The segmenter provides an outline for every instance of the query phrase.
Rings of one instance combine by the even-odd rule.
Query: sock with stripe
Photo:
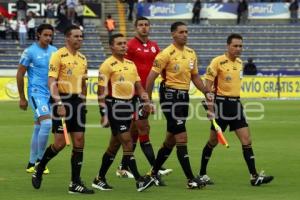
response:
[[[176,144],[177,152],[177,156],[181,166],[187,179],[191,179],[190,180],[194,178],[194,175],[193,175],[189,159],[188,150],[187,152],[187,147],[186,143],[178,143]]]

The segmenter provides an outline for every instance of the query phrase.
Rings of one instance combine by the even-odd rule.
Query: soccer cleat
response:
[[[46,175],[50,173],[49,168],[48,170],[47,166],[43,172],[43,174],[45,174]]]
[[[27,168],[26,171],[28,173],[34,173],[35,171],[34,166]]]
[[[161,168],[158,172],[159,174],[163,176],[168,175],[171,173],[172,173],[173,170],[171,169]]]
[[[162,179],[161,178],[159,174],[158,175],[154,175],[150,176],[154,179],[154,184],[157,186],[166,186],[166,185]]]
[[[197,178],[189,179],[187,183],[187,188],[190,189],[201,189],[206,186],[205,182],[202,180],[196,177]]]
[[[39,165],[36,165],[35,167],[35,171],[32,175],[32,184],[35,189],[39,189],[41,185],[42,179],[42,177],[44,169],[43,170],[40,166],[39,168]]]
[[[26,169],[26,172],[29,173],[34,173],[35,171],[35,167],[33,166],[34,167],[30,167]],[[45,174],[46,175],[50,173],[49,168],[48,170],[47,166],[43,172],[43,174]]]
[[[114,188],[112,187],[107,183],[105,178],[96,177],[93,182],[92,185],[92,187],[97,189],[105,191],[111,190]]]
[[[120,178],[134,178],[133,174],[127,170],[126,169],[122,169],[118,168],[116,172],[116,176]]]
[[[71,194],[94,194],[94,191],[92,189],[88,189],[80,180],[80,183],[73,183],[71,182],[69,186],[69,190],[68,193]]]
[[[203,176],[199,175],[198,174],[197,178],[205,182],[206,185],[213,185],[214,183],[210,178],[209,176],[205,174],[206,175],[201,175]]]
[[[266,184],[271,182],[274,178],[273,176],[266,176],[264,173],[264,171],[262,171],[255,177],[251,176],[250,182],[252,186],[260,186],[262,184]]]
[[[140,177],[140,178],[136,183],[137,191],[140,192],[141,192],[152,186],[154,182],[154,180],[151,176],[147,175],[146,176]]]

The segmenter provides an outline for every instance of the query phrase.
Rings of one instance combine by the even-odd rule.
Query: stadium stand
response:
[[[100,40],[99,28],[92,24],[86,24],[84,35],[84,39],[83,46],[80,51],[86,55],[89,62],[89,68],[98,68],[99,64],[103,62],[105,58],[104,49],[102,44]],[[12,40],[8,39],[6,40],[0,40],[0,69],[16,69],[22,52],[25,48],[20,48],[16,42]],[[64,42],[64,37],[62,33],[56,32],[53,44],[59,48],[63,46]],[[31,41],[27,40],[27,46],[33,42]]]
[[[227,25],[216,25],[202,26],[189,24],[189,40],[188,45],[196,50],[199,57],[201,67],[206,67],[212,58],[224,52],[227,36],[231,33],[240,33],[244,38],[244,52],[241,58],[245,61],[250,57],[252,57],[254,61],[260,69],[277,69],[281,68],[292,69],[299,68],[300,54],[298,53],[300,49],[299,45],[300,41],[300,26],[282,25],[249,25],[245,26]],[[170,31],[169,29],[170,23],[154,21],[152,27],[152,39],[157,41],[160,47],[163,48],[171,42]]]

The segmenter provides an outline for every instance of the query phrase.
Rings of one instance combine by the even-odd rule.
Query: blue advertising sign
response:
[[[159,2],[157,3],[144,3],[144,16],[149,18],[156,19],[192,19],[192,13],[193,3],[163,3]],[[288,8],[290,3],[249,3],[249,19],[289,19],[290,15]],[[203,3],[203,6],[201,10],[201,18],[216,19],[237,19],[237,3]]]
[[[249,6],[249,18],[252,19],[263,19],[261,18],[267,19],[272,18],[281,19],[286,18],[287,20],[290,16],[289,9],[289,3],[250,3]]]

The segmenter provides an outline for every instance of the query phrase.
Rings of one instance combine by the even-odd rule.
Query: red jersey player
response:
[[[154,59],[160,50],[156,42],[149,40],[150,22],[148,18],[142,17],[138,17],[135,22],[135,29],[136,33],[135,37],[128,41],[127,46],[128,47],[127,52],[126,58],[134,62],[137,68],[138,73],[141,79],[142,85],[145,89],[147,77],[152,67]],[[151,166],[155,163],[155,156],[152,145],[149,138],[149,132],[150,128],[148,119],[142,117],[137,114],[134,119],[131,126],[131,130],[130,130],[133,140],[134,150],[136,146],[137,139],[139,139],[141,148]],[[124,166],[123,161],[116,173],[120,177],[126,177],[130,178],[134,176],[127,170],[128,166]],[[163,168],[159,171],[160,175],[165,175],[171,173],[173,169],[165,169]],[[141,103],[139,98],[135,95],[134,99],[137,109]],[[156,183],[158,186],[164,184],[158,180]]]

